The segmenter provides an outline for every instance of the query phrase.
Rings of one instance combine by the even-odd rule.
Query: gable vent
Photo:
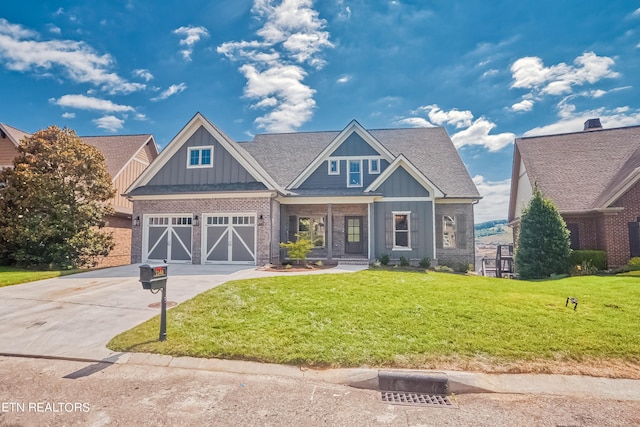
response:
[[[585,121],[584,126],[584,131],[590,131],[601,130],[603,129],[599,118],[595,118],[593,119],[589,119]]]

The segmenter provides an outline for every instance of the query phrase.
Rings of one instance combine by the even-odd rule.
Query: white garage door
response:
[[[163,261],[179,263],[191,263],[192,259],[192,217],[187,215],[151,215],[145,217],[145,227],[143,239],[143,258],[144,262],[155,261]]]
[[[203,263],[233,263],[250,264],[255,265],[256,261],[256,218],[255,214],[209,214],[204,216],[203,233]]]

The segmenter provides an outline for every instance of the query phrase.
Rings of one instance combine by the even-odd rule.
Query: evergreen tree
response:
[[[65,268],[95,265],[97,257],[106,256],[114,248],[113,237],[103,232],[104,216],[114,212],[108,201],[114,194],[111,178],[106,169],[104,158],[96,148],[86,144],[71,130],[51,126],[22,140],[19,146],[19,155],[14,159],[13,168],[4,169],[0,175],[0,263],[31,267]]]
[[[515,261],[516,271],[522,279],[546,278],[553,274],[564,274],[569,272],[570,240],[566,225],[553,202],[549,199],[544,197],[540,190],[535,186],[532,198],[528,206],[522,213],[515,252]]]

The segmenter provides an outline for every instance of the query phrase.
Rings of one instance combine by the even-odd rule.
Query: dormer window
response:
[[[348,160],[347,187],[362,187],[362,160]]]
[[[330,159],[328,163],[328,174],[331,175],[339,175],[340,173],[340,161],[338,160],[332,160]]]
[[[200,147],[189,147],[187,155],[187,168],[208,168],[213,167],[213,146],[202,146]]]
[[[378,159],[370,159],[369,162],[369,174],[379,174],[380,172],[380,160]]]

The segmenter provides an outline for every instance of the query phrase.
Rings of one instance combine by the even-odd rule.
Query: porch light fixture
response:
[[[264,224],[264,218],[263,214],[260,214],[258,217],[258,224],[259,226],[263,226]]]
[[[199,216],[197,215],[195,215],[193,221],[193,225],[195,226],[199,226]]]
[[[133,226],[140,226],[140,216],[136,216],[133,220]]]

